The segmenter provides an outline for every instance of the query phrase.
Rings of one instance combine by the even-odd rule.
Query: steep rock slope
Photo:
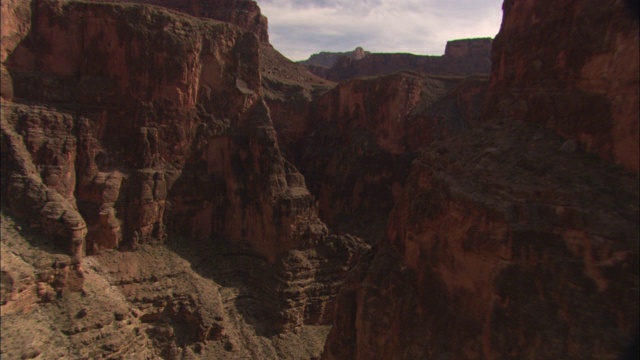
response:
[[[321,218],[335,229],[366,237],[369,242],[377,241],[392,207],[398,199],[407,176],[412,159],[417,155],[417,150],[437,140],[461,133],[476,122],[483,102],[488,79],[478,78],[435,77],[406,72],[380,77],[345,81],[323,95],[313,104],[306,134],[296,145],[296,162],[308,181],[309,187],[318,199]]]
[[[286,58],[270,45],[262,43],[260,50],[260,60],[262,87],[265,100],[269,107],[271,116],[277,135],[280,148],[286,158],[291,162],[294,158],[292,145],[301,140],[309,128],[308,119],[313,111],[313,103],[316,98],[333,87],[335,83],[321,78],[311,73],[302,65],[293,62]]]
[[[637,330],[639,277],[638,174],[594,156],[557,134],[567,135],[567,128],[547,123],[550,118],[566,121],[578,135],[585,114],[593,138],[601,136],[615,144],[623,139],[608,136],[610,117],[590,117],[602,109],[603,99],[627,99],[615,110],[633,117],[637,128],[637,67],[617,68],[617,61],[629,60],[637,47],[626,43],[628,34],[638,34],[637,22],[624,20],[620,1],[594,2],[586,0],[575,2],[558,2],[551,6],[543,1],[506,2],[502,29],[493,48],[492,101],[486,105],[484,124],[457,137],[433,144],[415,161],[400,201],[393,210],[385,237],[351,275],[338,300],[338,311],[323,354],[323,359],[405,359],[430,358],[481,359],[617,359]],[[592,88],[603,94],[584,97],[579,87],[547,87],[547,82],[577,80],[571,76],[581,73],[593,50],[587,47],[582,53],[584,31],[609,23],[608,31],[588,32],[595,37],[616,38],[621,42],[607,45],[598,59],[605,60],[598,72],[605,78],[616,78],[620,87]],[[563,72],[545,62],[540,67],[520,56],[555,53],[564,47],[573,52],[576,62],[565,61]],[[530,94],[564,98],[570,103],[534,103]],[[524,69],[537,69],[537,78],[531,75],[529,83],[505,81],[529,74]],[[505,53],[523,61],[499,61]],[[568,13],[583,15],[580,19],[562,16]],[[513,29],[518,41],[509,38]],[[527,44],[525,48],[516,49],[518,44]],[[593,22],[594,27],[581,26]]]
[[[539,1],[505,1],[503,6],[505,15],[501,31],[494,41],[496,50],[492,55],[493,66],[491,89],[486,107],[488,117],[506,117],[536,122],[556,129],[564,136],[578,141],[583,147],[608,160],[612,160],[636,172],[639,165],[639,133],[638,124],[640,64],[640,51],[637,16],[632,15],[625,6],[625,1],[582,1],[578,3],[558,2],[550,6]]]
[[[340,56],[331,67],[318,66],[314,64],[307,64],[308,69],[319,76],[332,81],[340,81],[357,77],[368,76],[386,75],[401,71],[413,71],[431,75],[467,76],[473,75],[488,74],[491,68],[491,61],[490,57],[492,44],[492,38],[481,38],[477,39],[466,39],[449,41],[446,46],[444,56],[431,56],[400,53],[372,53],[365,56]]]
[[[139,267],[167,269],[154,277],[177,277],[187,281],[197,275],[193,267],[173,265],[190,254],[179,251],[182,247],[217,246],[234,256],[254,259],[237,267],[219,271],[210,277],[227,276],[221,286],[242,287],[247,291],[228,295],[228,301],[244,297],[252,298],[249,304],[239,304],[239,317],[252,318],[240,309],[258,304],[267,317],[238,325],[239,332],[264,326],[257,336],[270,343],[265,337],[309,325],[325,323],[345,272],[365,245],[355,237],[331,235],[322,223],[301,174],[281,154],[269,112],[262,95],[259,39],[252,33],[228,23],[194,17],[148,5],[77,1],[2,2],[2,189],[4,210],[29,221],[22,228],[46,234],[74,256],[65,262],[65,275],[74,281],[49,281],[55,303],[69,301],[64,289],[73,294],[92,288],[106,276],[86,274],[88,263],[109,261],[110,249],[145,249],[161,255],[150,258],[137,250],[115,262],[140,263]],[[183,295],[201,292],[213,284],[198,283],[174,296],[165,292],[171,285],[153,286],[143,298],[131,296],[114,281],[115,295],[122,306],[135,308],[162,340],[152,340],[151,353],[172,359],[174,346],[200,347],[214,326],[207,308],[216,304],[197,305],[204,300],[183,299]],[[166,323],[184,323],[201,329],[183,339],[178,331],[166,330]],[[14,268],[3,261],[3,279],[21,278]],[[42,297],[51,298],[46,291],[25,303],[36,309]],[[130,268],[115,269],[108,279],[128,276]],[[65,310],[54,316],[70,316],[70,326],[80,326],[71,312]],[[23,290],[32,294],[38,282],[29,280]],[[133,284],[157,283],[146,274]],[[32,274],[41,272],[39,265],[26,262]],[[123,347],[119,339],[105,351]],[[81,337],[67,340],[77,344],[87,340]],[[12,299],[2,306],[15,306]],[[13,344],[6,337],[2,346]],[[193,239],[205,239],[198,246]]]

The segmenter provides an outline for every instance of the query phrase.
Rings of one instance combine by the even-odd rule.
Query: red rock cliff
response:
[[[475,123],[481,110],[487,84],[487,78],[463,78],[426,76],[422,74],[404,72],[375,78],[354,79],[341,83],[318,99],[313,105],[308,121],[306,136],[300,140],[295,148],[296,162],[308,181],[309,187],[318,199],[321,217],[327,223],[344,231],[366,237],[371,241],[377,241],[379,237],[373,230],[384,228],[388,214],[401,193],[411,162],[418,150],[434,141],[459,134]]]
[[[357,238],[333,236],[319,219],[313,200],[300,173],[281,154],[268,107],[263,99],[260,69],[260,42],[254,34],[228,23],[190,16],[148,5],[49,1],[3,3],[2,72],[2,193],[12,214],[28,220],[33,228],[39,227],[78,257],[108,249],[135,249],[141,245],[162,243],[167,236],[230,243],[233,249],[268,265],[258,271],[265,276],[258,281],[253,277],[241,285],[260,290],[271,318],[263,325],[282,332],[307,323],[322,323],[349,263],[365,247]]]
[[[155,5],[181,12],[194,16],[208,18],[231,23],[256,34],[261,42],[269,43],[268,30],[268,22],[266,17],[261,14],[261,11],[255,1],[249,0],[113,0],[108,2],[121,3],[135,3]],[[100,2],[100,0],[87,0],[89,1]]]
[[[385,237],[351,275],[339,298],[334,325],[327,341],[322,359],[402,359],[441,358],[464,359],[617,359],[637,332],[639,268],[639,191],[637,174],[581,150],[558,134],[577,137],[587,148],[637,171],[625,157],[599,151],[607,146],[627,146],[637,128],[637,23],[624,17],[621,2],[567,1],[551,3],[541,1],[506,1],[503,25],[493,47],[492,98],[485,108],[485,123],[460,136],[433,144],[415,161],[401,197],[392,212]],[[613,80],[606,87],[603,79]]]
[[[486,106],[488,116],[534,121],[556,129],[564,136],[577,141],[588,150],[638,172],[639,156],[639,57],[638,20],[628,12],[623,1],[594,1],[584,0],[574,3],[557,2],[550,4],[539,1],[505,1],[502,28],[494,42],[492,80],[489,99]]]

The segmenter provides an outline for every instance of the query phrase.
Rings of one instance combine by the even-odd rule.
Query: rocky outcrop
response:
[[[639,60],[640,56],[637,17],[628,12],[623,1],[600,2],[584,0],[575,4],[561,3],[551,6],[534,0],[528,1],[504,1],[504,19],[501,31],[494,41],[492,80],[490,95],[486,106],[488,116],[518,119],[537,122],[556,129],[567,138],[577,141],[581,146],[605,159],[614,161],[636,172],[640,161],[638,120],[639,108]]]
[[[323,359],[404,359],[449,357],[458,359],[511,358],[616,359],[624,350],[637,326],[638,306],[638,182],[635,176],[583,153],[562,151],[563,139],[538,125],[518,122],[490,122],[459,137],[433,145],[415,162],[401,199],[392,212],[386,237],[353,274],[339,298],[335,324],[329,336]]]
[[[277,333],[270,322],[282,323],[282,301],[292,301],[288,315],[295,316],[298,311],[311,317],[319,315],[325,303],[316,295],[334,292],[341,286],[343,276],[325,258],[327,248],[314,255],[299,252],[288,261],[290,268],[283,266],[276,269],[258,254],[239,250],[236,246],[206,239],[186,241],[170,237],[165,246],[140,245],[137,251],[104,250],[98,255],[82,258],[78,272],[73,271],[72,257],[59,253],[48,237],[34,235],[23,222],[18,222],[2,213],[2,220],[0,309],[3,313],[0,351],[5,358],[116,358],[139,359],[285,359],[316,358],[320,355],[329,327],[317,324],[321,319],[313,318],[296,327],[296,332]],[[307,303],[304,296],[315,293],[316,302]],[[280,292],[276,296],[270,288],[277,285]],[[345,256],[345,248],[336,256]],[[292,278],[295,285],[287,284]]]
[[[260,108],[257,63],[258,41],[249,34],[223,24],[176,16],[145,6],[121,6],[109,4],[72,3],[38,3],[30,33],[11,53],[4,63],[11,80],[12,89],[4,94],[3,115],[14,130],[20,134],[44,183],[75,204],[89,224],[88,253],[103,247],[117,247],[122,238],[146,240],[163,238],[167,182],[171,185],[185,175],[181,170],[210,137],[219,135],[230,127],[230,117],[237,124],[252,118],[251,114]],[[145,29],[154,26],[174,26],[174,31],[166,31],[154,45]],[[41,107],[20,103],[25,101],[40,101]],[[235,69],[233,76],[223,70],[230,66]],[[197,109],[196,105],[206,102],[208,109]],[[227,61],[220,58],[231,54],[235,59]],[[208,123],[200,121],[200,116],[210,119]]]
[[[318,200],[321,218],[335,229],[363,236],[372,242],[377,241],[392,207],[398,199],[409,171],[410,165],[418,150],[434,141],[459,134],[475,123],[481,110],[488,79],[478,78],[441,78],[415,73],[399,73],[382,77],[366,79],[355,79],[341,83],[318,99],[313,106],[306,135],[295,147],[296,161]]]
[[[334,64],[329,68],[312,64],[308,65],[309,70],[317,75],[332,81],[341,81],[357,77],[386,75],[402,71],[413,71],[431,75],[466,76],[488,74],[491,69],[491,62],[490,58],[492,43],[490,37],[480,39],[469,39],[448,41],[444,56],[433,56],[398,53],[372,53],[359,59],[347,56],[338,57]]]
[[[261,11],[255,1],[247,0],[143,0],[111,0],[108,2],[119,3],[149,4],[181,12],[192,16],[212,19],[230,23],[254,33],[262,43],[269,43],[268,30],[268,21],[266,17],[261,14]],[[102,0],[88,0],[86,1],[99,2]]]
[[[315,202],[298,170],[282,156],[263,90],[260,61],[261,42],[254,34],[232,24],[191,16],[149,5],[74,1],[3,5],[2,70],[2,192],[8,212],[28,222],[26,226],[54,238],[75,255],[71,268],[83,279],[82,266],[93,259],[105,259],[112,249],[133,250],[168,247],[167,239],[180,239],[198,249],[195,239],[228,247],[228,253],[250,259],[245,267],[228,268],[234,281],[226,286],[242,287],[265,304],[270,317],[240,326],[239,333],[251,326],[264,327],[261,337],[328,322],[334,298],[350,265],[367,246],[356,237],[332,235],[318,217]],[[166,346],[198,346],[216,326],[202,300],[186,300],[181,297],[206,290],[194,285],[176,297],[166,294],[169,284],[140,299],[126,294],[120,305],[151,302],[165,305],[139,306],[143,315],[161,312],[163,321],[153,321],[149,331],[165,335],[147,338],[159,352],[170,351]],[[188,341],[162,332],[167,322],[200,329],[186,335]],[[68,288],[78,292],[95,285],[86,284]],[[122,261],[135,263],[138,255],[125,256]],[[171,263],[156,259],[159,267],[172,267]],[[120,339],[104,353],[124,345]],[[88,327],[112,324],[101,320]]]

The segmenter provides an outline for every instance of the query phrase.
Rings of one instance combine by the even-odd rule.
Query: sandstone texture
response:
[[[113,358],[183,358],[202,351],[197,357],[210,358],[207,341],[214,338],[226,358],[297,358],[298,349],[309,357],[318,356],[326,329],[317,326],[330,323],[334,298],[348,269],[367,245],[356,237],[333,235],[318,217],[316,204],[298,170],[282,156],[266,99],[286,98],[265,87],[261,72],[278,66],[260,66],[264,51],[274,51],[249,27],[239,24],[236,15],[259,10],[253,2],[208,3],[197,11],[182,2],[135,3],[125,2],[61,1],[13,2],[2,2],[2,183],[3,211],[21,220],[17,245],[10,241],[11,230],[3,231],[3,246],[19,258],[40,257],[44,260],[3,261],[3,355],[33,356],[14,334],[29,328],[29,322],[54,329],[51,337],[61,340],[44,357],[96,358],[98,353]],[[38,233],[67,254],[63,260],[50,259],[54,250],[44,250],[36,256],[22,238]],[[82,350],[103,328],[122,333]],[[218,318],[237,317],[234,329],[222,335]],[[31,310],[5,321],[5,309],[26,306]],[[216,257],[199,273],[196,263],[204,253]],[[94,299],[106,286],[111,290],[108,299]],[[327,82],[304,71],[300,73],[323,86]],[[218,288],[244,288],[240,291],[218,295]],[[218,7],[229,11],[231,21],[216,13]],[[46,352],[50,345],[38,343],[35,352]],[[133,310],[136,320],[126,321]],[[104,309],[120,309],[116,315]]]
[[[418,55],[403,53],[380,53],[362,54],[356,50],[353,55],[339,56],[331,66],[318,65],[319,61],[313,61],[313,57],[303,63],[315,74],[332,81],[341,81],[357,77],[386,75],[401,71],[413,71],[431,75],[466,76],[488,74],[491,70],[491,56],[492,38],[480,38],[478,39],[468,39],[449,41],[446,46],[444,55],[440,56]]]
[[[558,2],[551,5],[538,1],[504,1],[504,18],[501,30],[493,43],[491,91],[486,105],[488,117],[502,117],[536,122],[554,128],[567,138],[575,140],[583,147],[608,160],[612,160],[638,173],[639,161],[639,133],[638,126],[640,49],[637,16],[628,11],[624,1],[598,1]]]

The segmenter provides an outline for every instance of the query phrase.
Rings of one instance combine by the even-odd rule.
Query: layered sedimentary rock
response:
[[[75,197],[78,209],[89,222],[89,253],[96,247],[117,247],[121,238],[161,239],[165,227],[164,216],[167,192],[176,181],[182,182],[189,172],[181,169],[196,161],[207,163],[204,146],[234,125],[244,126],[247,138],[250,126],[257,133],[260,125],[252,123],[262,116],[269,120],[258,94],[260,85],[257,64],[258,41],[255,37],[227,24],[199,21],[193,18],[175,16],[144,6],[52,2],[37,5],[30,33],[9,55],[4,63],[12,85],[3,105],[3,119],[21,136],[45,185],[56,190],[67,199]],[[230,143],[211,156],[210,163],[214,163],[223,171],[230,166]],[[166,31],[152,42],[146,29],[154,27],[173,27],[174,31]],[[100,234],[116,224],[111,216],[125,222],[120,230],[113,230],[115,238],[107,239]],[[195,218],[188,227],[194,231],[201,230]],[[40,106],[24,104],[24,100],[40,102]],[[105,243],[91,241],[95,237],[105,239]],[[174,210],[174,217],[181,215],[179,208]],[[211,165],[204,173],[215,171]],[[18,192],[10,192],[9,196],[18,196]]]
[[[491,55],[492,39],[487,38],[448,41],[444,56],[436,56],[418,55],[403,53],[372,53],[362,57],[346,56],[338,57],[333,65],[327,67],[314,64],[306,64],[310,70],[317,75],[332,81],[340,81],[356,77],[385,75],[401,71],[414,71],[432,75],[468,76],[473,75],[488,74],[491,69]]]
[[[638,119],[639,99],[638,79],[640,78],[638,20],[625,6],[624,1],[581,1],[575,4],[561,2],[552,5],[533,0],[529,1],[505,1],[502,28],[494,43],[491,92],[487,104],[488,116],[513,118],[536,122],[556,129],[564,136],[578,142],[585,148],[608,160],[612,160],[637,172],[640,160]]]
[[[266,17],[261,14],[261,11],[255,1],[247,0],[139,0],[111,0],[108,2],[117,3],[141,3],[159,6],[191,15],[197,17],[209,18],[230,23],[252,32],[258,37],[261,42],[265,43],[269,43],[268,30],[268,21]],[[101,0],[86,0],[92,2],[105,2]]]
[[[53,301],[71,303],[63,288],[78,295],[108,280],[118,307],[136,310],[140,318],[127,324],[125,334],[143,323],[148,336],[130,337],[133,343],[126,346],[126,338],[117,337],[102,350],[109,354],[152,344],[149,354],[176,359],[174,346],[195,350],[204,344],[215,325],[207,301],[189,294],[209,291],[202,286],[242,287],[269,316],[252,323],[244,321],[235,329],[239,334],[254,326],[263,328],[254,341],[263,343],[265,337],[309,325],[327,323],[333,299],[350,264],[366,246],[358,238],[332,235],[317,215],[317,209],[301,174],[283,157],[263,93],[260,60],[261,41],[254,33],[228,23],[190,16],[155,6],[98,2],[2,2],[2,189],[4,210],[27,221],[21,228],[47,235],[75,256],[64,262],[63,280],[29,280],[21,292],[30,293],[41,281],[54,290]],[[188,282],[199,277],[194,264],[188,265],[177,276],[174,267],[183,244],[220,246],[233,256],[251,259],[239,267],[217,270],[231,280],[179,288],[179,294],[166,294],[174,280],[160,287],[151,278],[154,266],[168,271],[154,275]],[[121,316],[96,319],[85,315],[74,316],[75,307],[55,312],[56,316],[69,316],[68,329],[63,329],[74,347],[93,335],[92,329],[119,325]],[[135,251],[116,262],[140,263],[132,268],[115,268],[110,275],[87,272],[92,263],[107,261],[112,248],[168,253],[153,258]],[[134,276],[132,289],[126,290],[116,279],[147,267],[146,275]],[[3,261],[3,279],[19,279],[21,275]],[[41,302],[32,299],[25,302],[29,320]],[[43,271],[41,264],[29,262],[24,266],[37,274]],[[102,312],[86,298],[87,313]],[[135,294],[148,283],[152,284],[142,298]],[[5,306],[16,306],[13,289]],[[181,335],[180,326],[197,329]],[[162,245],[169,238],[181,246]],[[67,356],[95,356],[81,351]],[[3,338],[9,348],[16,339]],[[166,324],[182,324],[171,331]],[[236,292],[228,297],[234,303]],[[20,314],[14,319],[19,326]]]
[[[401,198],[392,213],[385,237],[353,272],[338,300],[335,322],[325,348],[323,359],[405,359],[430,358],[481,359],[618,359],[637,331],[639,274],[638,177],[624,157],[603,154],[591,139],[622,148],[630,144],[614,132],[624,128],[632,134],[638,123],[637,66],[623,67],[637,60],[637,23],[623,17],[621,2],[559,2],[551,6],[543,1],[506,2],[502,29],[493,48],[492,98],[486,106],[484,124],[460,136],[432,144],[415,162]],[[585,149],[626,165],[626,169],[588,153]],[[615,79],[608,87],[596,86],[606,79]],[[574,138],[567,140],[557,133]]]
[[[341,83],[314,102],[306,135],[296,146],[296,162],[307,179],[310,189],[318,198],[321,217],[325,222],[341,230],[367,237],[371,241],[377,241],[380,231],[385,225],[388,214],[401,193],[412,160],[417,154],[417,150],[436,140],[459,134],[475,123],[479,115],[488,82],[483,78],[442,78],[406,72],[376,78],[364,79],[355,79]]]
[[[48,238],[32,234],[27,222],[18,222],[2,213],[2,220],[0,309],[2,313],[2,327],[0,348],[3,358],[39,358],[216,359],[285,359],[318,358],[329,327],[314,325],[298,326],[295,332],[278,333],[272,323],[282,321],[279,315],[281,303],[290,301],[289,309],[307,310],[308,315],[317,317],[323,304],[319,297],[309,305],[305,297],[310,286],[315,294],[327,294],[340,286],[343,277],[324,256],[328,252],[307,256],[303,251],[290,258],[298,262],[294,268],[283,266],[275,268],[259,255],[207,239],[201,241],[170,238],[164,246],[140,245],[136,251],[103,250],[100,255],[86,257],[81,261],[80,279],[73,270],[73,260],[69,255],[61,254]],[[279,287],[277,295],[271,290],[274,285]],[[311,317],[307,322],[323,320]],[[341,249],[340,256],[348,253]]]

